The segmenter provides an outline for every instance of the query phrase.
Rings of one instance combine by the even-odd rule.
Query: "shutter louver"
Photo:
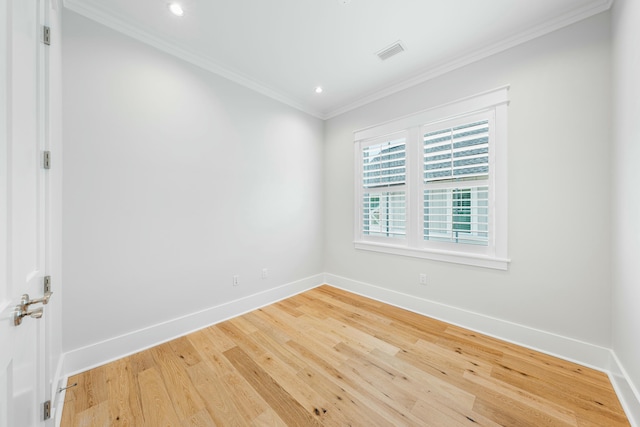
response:
[[[423,235],[425,240],[481,245],[486,246],[488,243],[489,201],[488,197],[489,193],[487,186],[472,186],[464,188],[451,188],[424,190],[424,228]]]
[[[424,183],[442,180],[462,180],[487,177],[489,170],[489,125],[487,120],[436,131],[424,134]]]
[[[489,189],[486,185],[489,174],[489,120],[481,120],[428,132],[423,134],[424,152],[424,225],[423,234],[424,240],[487,246],[489,238]],[[452,186],[452,182],[459,183],[459,187]]]
[[[508,201],[507,166],[509,87],[505,86],[434,106],[431,100],[425,100],[428,108],[415,113],[388,120],[353,131],[353,151],[350,157],[353,162],[354,182],[351,201],[354,214],[352,228],[354,249],[502,270],[508,270]]]
[[[363,149],[363,187],[368,188],[381,187],[394,185],[405,184],[406,180],[406,168],[405,164],[406,158],[406,143],[404,138],[378,144],[368,146]]]
[[[406,235],[406,214],[405,209],[406,205],[405,194],[404,190],[397,192],[387,192],[365,193],[363,196],[363,213],[364,211],[363,232],[365,235],[402,238]]]
[[[406,138],[399,138],[393,140],[366,146],[362,150],[362,185],[365,190],[362,201],[363,214],[362,229],[363,234],[372,236],[404,238],[406,234],[406,207],[405,192],[402,188],[406,183]],[[390,191],[382,191],[383,188],[398,187],[398,190]]]

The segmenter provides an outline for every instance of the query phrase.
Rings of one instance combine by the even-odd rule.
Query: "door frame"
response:
[[[58,0],[37,0],[36,38],[42,43],[43,24],[51,28],[52,42],[50,46],[38,45],[36,62],[38,70],[35,76],[39,92],[35,108],[40,128],[36,136],[39,142],[38,148],[52,152],[53,158],[57,160],[56,167],[49,170],[39,183],[44,196],[41,200],[44,218],[42,242],[45,261],[38,274],[38,282],[41,275],[52,275],[56,295],[46,307],[40,330],[44,336],[38,356],[40,360],[37,375],[39,386],[36,392],[38,402],[48,400],[53,403],[51,419],[37,424],[49,427],[61,416],[61,411],[55,411],[60,401],[58,391],[63,370],[61,319],[62,282],[61,278],[62,184],[62,169],[61,60],[61,24],[60,5]],[[0,26],[4,34],[0,34],[0,43],[5,44],[0,61],[0,83],[2,91],[9,90],[13,80],[11,70],[14,66],[10,44],[12,39],[4,37],[10,34],[8,30],[13,18],[13,9],[21,0],[0,0]],[[8,241],[12,196],[5,192],[12,185],[7,170],[0,170],[0,202],[3,207],[0,211],[0,238],[4,242],[0,247],[0,270],[7,272],[13,249],[12,244]],[[11,97],[3,96],[7,102],[0,102],[0,138],[3,138],[0,155],[0,161],[5,167],[10,165],[10,134],[13,124],[9,108],[13,108]],[[12,408],[6,407],[10,397],[3,395],[0,390],[0,407],[10,412]],[[7,314],[15,304],[14,300],[0,307]],[[31,295],[31,299],[40,297],[43,290],[40,288]],[[37,404],[35,420],[40,415],[42,407]],[[36,322],[36,320],[27,318],[23,322]],[[11,319],[3,319],[8,326]],[[2,280],[11,280],[7,274]],[[12,300],[16,295],[6,295]],[[42,162],[38,152],[39,159],[34,161]]]

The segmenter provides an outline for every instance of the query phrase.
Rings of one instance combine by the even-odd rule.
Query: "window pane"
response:
[[[403,238],[406,233],[406,214],[405,191],[400,192],[389,192],[365,193],[363,197],[363,234],[372,236],[393,237]]]
[[[424,154],[424,183],[436,181],[459,179],[485,179],[489,172],[489,120],[484,120],[423,134]]]
[[[438,241],[488,246],[489,218],[488,187],[483,185],[478,187],[435,189],[424,190],[424,229],[423,236],[424,240]]]
[[[363,188],[385,187],[404,184],[406,180],[406,154],[405,147],[406,143],[404,138],[394,140],[365,147],[362,151],[363,173]]]
[[[470,189],[461,190],[455,189],[452,194],[452,211],[453,216],[452,219],[453,231],[471,231],[471,193]]]

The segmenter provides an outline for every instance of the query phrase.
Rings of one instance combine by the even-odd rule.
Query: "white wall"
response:
[[[61,11],[62,5],[56,5],[49,12],[51,34],[52,40],[56,41],[49,46],[49,64],[50,114],[49,118],[50,134],[50,150],[52,154],[53,167],[49,172],[51,193],[49,203],[51,218],[49,241],[50,261],[49,272],[52,278],[52,287],[55,296],[51,299],[47,308],[49,319],[47,323],[48,329],[48,353],[49,359],[47,368],[50,372],[51,384],[51,396],[56,404],[55,398],[59,395],[57,391],[57,379],[61,375],[63,354],[62,341],[62,304],[63,296],[62,257],[62,175],[63,164],[62,157],[62,89],[61,38]]]
[[[62,351],[71,351],[326,271],[334,278],[342,277],[612,349],[631,382],[616,382],[631,403],[639,405],[640,366],[639,309],[640,197],[637,191],[640,130],[640,61],[635,44],[639,37],[640,4],[627,0],[616,0],[612,13],[597,16],[327,121],[320,121],[158,51],[65,10],[63,36],[64,153],[63,239],[64,303]],[[509,115],[509,255],[513,261],[507,272],[359,251],[353,249],[353,131],[506,84],[511,85]],[[418,273],[428,274],[428,287],[417,286]],[[268,280],[259,279],[263,266],[271,270]],[[241,285],[233,288],[230,277],[239,273]],[[610,67],[613,40],[613,74]]]
[[[610,277],[610,211],[608,204],[610,189],[610,16],[604,13],[327,121],[325,128],[325,269],[332,274],[590,343],[606,347],[611,345]],[[353,246],[353,169],[353,131],[504,85],[511,85],[510,96],[508,141],[509,197],[509,255],[512,261],[507,272],[355,250]],[[427,273],[429,285],[425,288],[418,285],[418,273]]]
[[[640,58],[638,51],[638,42],[640,38],[640,2],[630,0],[616,0],[613,9],[613,73],[614,115],[613,126],[614,132],[613,169],[613,252],[613,349],[631,381],[638,401],[635,410],[638,424],[640,422],[640,262],[640,192],[638,188],[640,181]]]
[[[322,272],[323,222],[322,192],[323,122],[184,62],[65,10],[63,23],[64,165],[63,267],[65,283],[63,348],[69,351]],[[240,286],[232,287],[232,275],[240,275]],[[261,269],[269,268],[269,279],[261,280]]]

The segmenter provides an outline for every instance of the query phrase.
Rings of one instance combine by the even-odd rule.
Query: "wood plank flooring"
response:
[[[208,426],[584,426],[630,426],[607,376],[603,373],[422,316],[328,286],[322,286],[296,296],[70,378],[68,384],[79,383],[67,391],[61,427],[100,426],[171,427]]]

